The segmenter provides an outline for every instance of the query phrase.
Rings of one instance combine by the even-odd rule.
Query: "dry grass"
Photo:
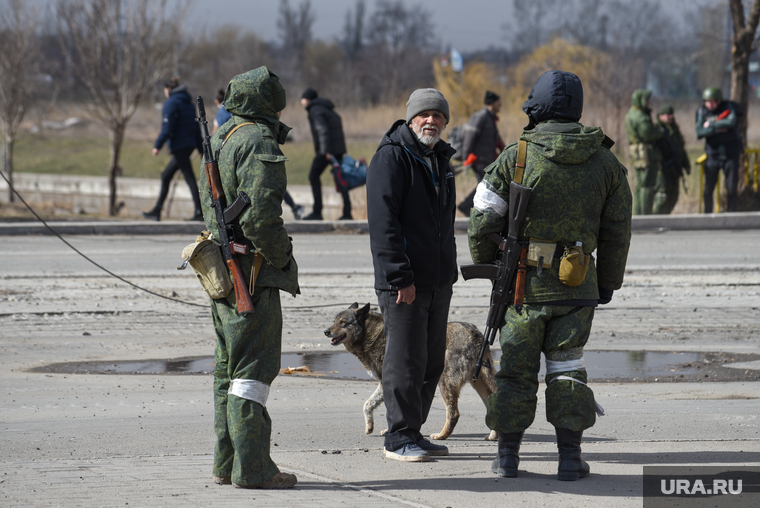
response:
[[[51,108],[38,108],[30,113],[22,127],[15,155],[16,171],[96,175],[106,175],[108,143],[108,132],[91,120],[86,105],[71,103],[60,103]],[[141,107],[131,120],[126,133],[127,140],[122,157],[122,166],[126,177],[156,177],[167,161],[166,154],[154,159],[150,154],[153,141],[158,134],[161,122],[161,103]],[[349,107],[336,109],[342,117],[349,153],[355,157],[364,157],[369,161],[382,137],[393,122],[405,115],[405,102],[400,100],[398,105],[363,108]],[[283,112],[282,121],[293,128],[290,141],[282,147],[289,160],[287,164],[289,183],[308,185],[308,173],[314,153],[306,112],[298,102],[292,101]],[[703,145],[696,137],[693,127],[693,115],[699,101],[673,103],[678,121],[685,138],[692,161],[703,152]],[[518,108],[513,111],[502,110],[498,126],[503,139],[507,144],[516,141],[526,123],[526,117]],[[582,124],[600,126],[607,132],[619,131],[622,120],[589,104],[594,98],[588,98]],[[681,188],[680,199],[673,213],[697,213],[699,206],[697,171],[686,179],[687,194]],[[760,146],[760,109],[754,105],[750,107],[748,136],[750,146]],[[457,194],[460,200],[474,188],[476,181],[471,172],[463,172],[457,178]],[[365,191],[362,187],[351,192],[356,218],[364,218]],[[61,122],[72,117],[83,119],[82,123],[72,128],[56,130],[42,127],[43,121]],[[626,139],[616,139],[617,143],[613,150],[622,162],[626,164]],[[333,184],[328,170],[323,175],[323,185],[327,188]],[[453,117],[448,127],[465,123],[468,119]],[[216,113],[212,106],[207,113],[211,116]],[[633,188],[633,172],[629,172],[630,182]],[[340,98],[332,98],[338,104]]]

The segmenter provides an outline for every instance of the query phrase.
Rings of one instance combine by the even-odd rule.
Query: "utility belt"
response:
[[[561,282],[568,286],[579,286],[585,279],[588,268],[592,260],[591,255],[583,253],[581,241],[573,245],[568,245],[531,238],[528,243],[527,254],[525,264],[536,268],[539,276],[545,268],[551,268],[554,259],[560,259],[559,276]]]
[[[650,162],[649,147],[648,143],[629,144],[629,156],[633,169],[643,169],[648,167]]]

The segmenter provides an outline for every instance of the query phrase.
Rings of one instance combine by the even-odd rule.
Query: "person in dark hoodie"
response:
[[[313,211],[302,220],[322,220],[322,201],[320,177],[326,168],[331,165],[330,156],[334,157],[339,164],[346,152],[345,141],[341,118],[334,110],[334,104],[329,99],[319,98],[317,92],[311,88],[307,88],[302,95],[301,103],[307,111],[316,154],[313,160],[309,175],[313,196]],[[352,220],[350,196],[347,190],[340,190],[343,201],[343,209],[340,220]]]
[[[162,114],[162,128],[152,151],[154,157],[157,156],[164,143],[168,144],[172,157],[161,175],[161,186],[158,199],[153,209],[142,213],[143,217],[156,221],[160,221],[161,211],[165,200],[168,194],[171,181],[178,170],[182,172],[190,191],[195,210],[193,217],[187,220],[202,221],[203,217],[196,178],[190,161],[190,157],[195,149],[202,153],[202,139],[199,127],[196,121],[196,109],[185,85],[180,85],[178,78],[173,78],[164,84],[164,92],[167,100],[164,104]]]
[[[540,76],[521,109],[529,116],[529,124],[519,137],[528,143],[522,185],[532,188],[524,219],[515,235],[528,249],[524,304],[520,312],[514,305],[508,308],[500,331],[501,357],[496,390],[488,399],[486,423],[499,437],[498,454],[492,465],[492,472],[504,477],[517,477],[520,446],[524,432],[534,421],[537,402],[538,376],[542,352],[546,359],[546,418],[555,428],[559,453],[558,480],[575,480],[589,475],[589,467],[581,458],[581,433],[595,423],[595,402],[592,390],[588,387],[583,351],[590,333],[595,306],[609,302],[614,291],[622,285],[630,242],[632,198],[625,168],[610,150],[613,143],[598,127],[585,127],[579,123],[583,106],[583,90],[579,78],[572,73],[553,70]],[[518,143],[512,143],[489,168],[478,186],[468,227],[469,247],[474,263],[492,263],[498,247],[487,235],[491,233],[507,236],[511,183],[516,177]],[[573,282],[564,277],[571,255],[584,262],[572,268]],[[590,254],[596,250],[598,258],[595,263]]]
[[[439,378],[443,370],[446,344],[446,329],[453,283],[457,280],[456,249],[454,238],[455,180],[449,161],[455,150],[439,137],[450,120],[448,103],[439,90],[429,88],[414,90],[407,103],[406,119],[396,121],[385,135],[370,163],[367,179],[367,212],[374,271],[374,285],[383,317],[386,342],[382,381],[388,429],[384,437],[384,453],[387,458],[403,461],[427,462],[430,455],[448,455],[448,448],[430,443],[419,431],[427,418]]]
[[[486,91],[484,99],[484,107],[472,115],[464,128],[464,136],[462,148],[463,167],[471,167],[479,183],[483,179],[485,168],[494,161],[505,146],[498,131],[498,116],[501,106],[500,96],[491,91]],[[457,207],[464,215],[469,217],[473,205],[473,201],[476,190],[473,190]]]

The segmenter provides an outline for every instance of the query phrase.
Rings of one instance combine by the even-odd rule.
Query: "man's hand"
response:
[[[416,288],[413,284],[405,288],[399,290],[396,302],[396,304],[406,303],[411,305],[415,299],[416,295]]]
[[[710,127],[710,123],[709,121],[705,121],[703,125],[703,128],[708,128]]]
[[[152,151],[152,153],[154,157],[158,155],[159,151],[159,149],[155,148],[153,148]]]

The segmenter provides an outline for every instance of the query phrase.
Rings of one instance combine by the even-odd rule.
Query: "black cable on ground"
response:
[[[169,300],[174,302],[197,307],[208,308],[208,304],[199,304],[165,296],[137,285],[110,271],[90,258],[73,246],[43,220],[29,204],[22,197],[13,186],[1,170],[0,174],[13,192],[34,216],[53,234],[74,251],[89,262],[113,277],[137,289],[158,297]],[[352,304],[340,303],[327,304],[291,307],[283,307],[284,309],[291,310],[340,306],[348,306]]]

